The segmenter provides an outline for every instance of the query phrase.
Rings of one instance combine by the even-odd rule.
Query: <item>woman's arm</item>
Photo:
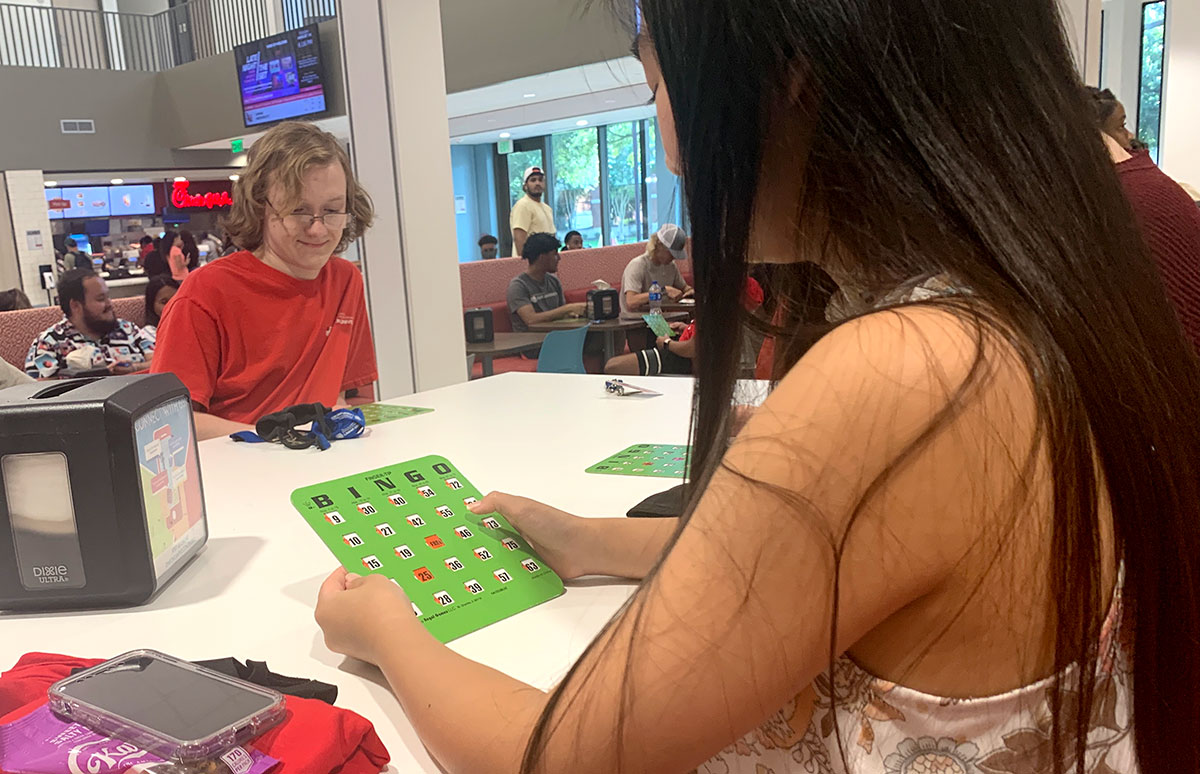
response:
[[[684,771],[698,765],[768,718],[828,667],[834,582],[833,546],[841,546],[836,652],[844,652],[885,620],[946,582],[979,536],[981,519],[994,513],[996,502],[977,502],[979,491],[996,489],[961,485],[996,478],[991,437],[1008,432],[1003,441],[1027,440],[1033,433],[1013,418],[1029,419],[1028,412],[1003,412],[1008,424],[998,431],[976,398],[896,471],[890,465],[942,412],[974,363],[974,339],[949,315],[927,309],[858,319],[827,335],[787,377],[734,443],[683,532],[649,583],[588,651],[556,708],[538,771],[587,773]],[[547,697],[528,686],[459,656],[432,639],[412,616],[401,591],[381,576],[343,584],[336,572],[324,586],[317,614],[330,648],[378,662],[423,741],[448,772],[515,772]],[[1027,382],[1013,379],[987,392],[1031,400]],[[380,631],[378,610],[390,611]],[[887,471],[884,486],[872,486]]]

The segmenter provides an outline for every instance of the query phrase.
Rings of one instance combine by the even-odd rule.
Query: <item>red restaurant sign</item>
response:
[[[71,203],[69,200],[61,198],[55,198],[47,201],[49,211],[50,210],[66,210],[71,208]]]
[[[209,209],[216,207],[232,206],[233,202],[230,192],[226,191],[212,192],[200,194],[189,194],[189,181],[174,182],[171,197],[171,204],[177,208],[196,208],[203,207]]]

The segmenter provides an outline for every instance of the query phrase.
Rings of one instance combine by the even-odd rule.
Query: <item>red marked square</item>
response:
[[[431,581],[434,577],[433,573],[426,567],[422,567],[413,571],[414,577],[423,583]]]
[[[444,547],[446,543],[435,534],[427,537],[425,539],[426,544],[431,548],[438,549]]]

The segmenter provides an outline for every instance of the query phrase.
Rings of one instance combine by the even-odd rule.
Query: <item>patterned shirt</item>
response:
[[[1051,770],[1051,693],[1053,677],[1002,694],[976,698],[946,698],[926,694],[877,678],[844,656],[835,663],[833,673],[820,675],[814,683],[815,695],[800,694],[760,728],[731,745],[697,769],[692,774],[946,774],[1048,774]],[[1134,750],[1131,639],[1122,604],[1123,570],[1101,633],[1095,677],[1092,715],[1087,732],[1087,772],[1135,774],[1139,771]],[[1062,676],[1064,708],[1078,702],[1078,669],[1072,665]],[[1073,743],[1068,739],[1064,770],[1074,771]],[[838,743],[839,733],[846,753],[843,760]],[[798,720],[808,717],[806,702],[812,707],[811,720]]]
[[[97,367],[110,365],[120,362],[135,364],[145,363],[151,359],[155,346],[155,336],[127,320],[118,319],[116,328],[98,340],[87,338],[65,318],[39,335],[28,352],[25,364],[25,373],[34,378],[51,378],[67,367],[66,356],[72,352],[86,346],[95,347],[104,364],[94,363]]]

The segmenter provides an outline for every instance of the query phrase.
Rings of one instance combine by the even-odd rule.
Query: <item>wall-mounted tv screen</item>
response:
[[[250,127],[325,112],[326,106],[323,84],[324,76],[317,25],[308,26],[242,45],[235,49],[245,126]]]
[[[54,199],[62,199],[62,189],[58,188],[47,188],[45,192],[47,203]],[[63,219],[63,210],[50,209],[48,204],[48,218],[52,220]]]
[[[110,212],[113,217],[153,214],[155,210],[154,187],[150,185],[124,185],[109,187]]]
[[[82,187],[70,188],[66,187],[62,188],[63,198],[70,202],[71,206],[62,213],[65,218],[79,218],[108,217],[110,213],[108,186],[98,186],[96,187]]]

